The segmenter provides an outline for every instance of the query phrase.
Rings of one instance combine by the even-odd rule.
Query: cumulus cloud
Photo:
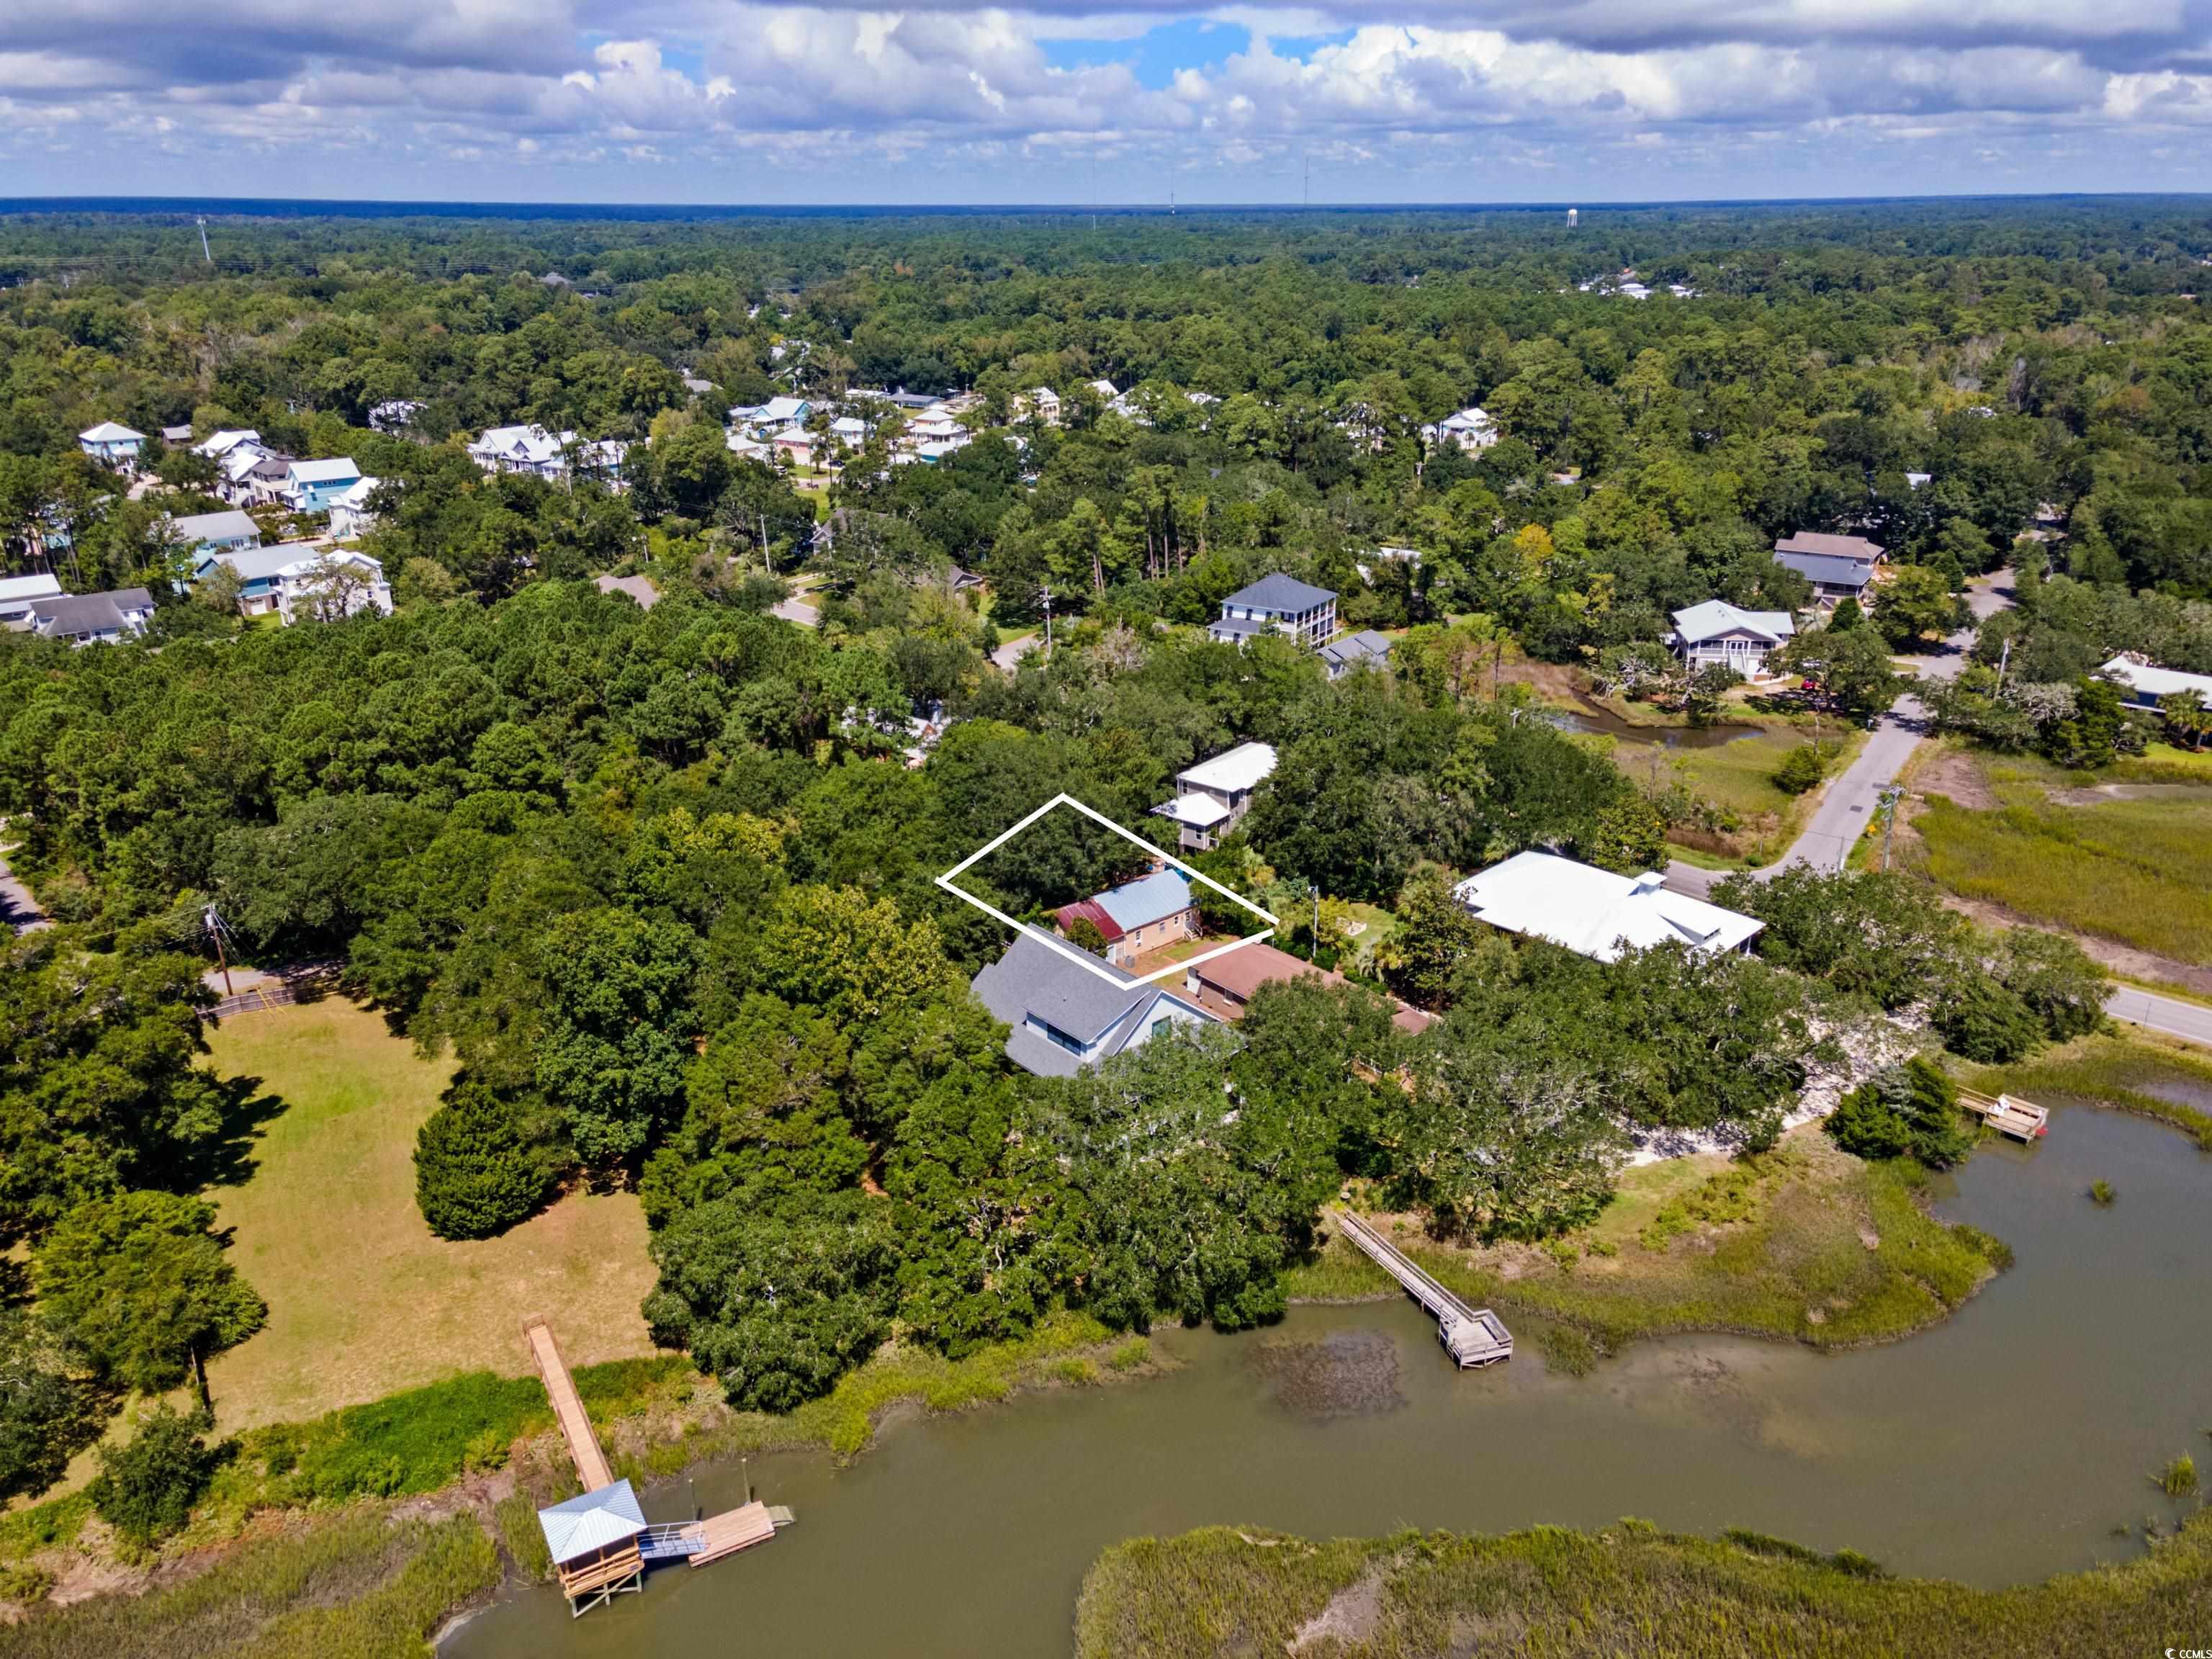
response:
[[[2176,138],[2212,124],[2212,0],[1713,0],[1691,8],[1623,0],[1372,0],[1192,12],[1163,0],[1033,0],[1023,8],[958,11],[718,0],[386,0],[372,7],[301,8],[296,1],[53,0],[0,12],[0,152],[34,188],[87,193],[184,184],[183,163],[251,163],[256,194],[577,195],[616,184],[646,199],[1015,198],[1075,195],[1073,173],[1105,155],[1115,191],[1200,173],[1222,197],[1281,195],[1292,159],[1339,163],[1334,200],[1546,194],[1574,173],[1594,195],[1662,194],[1687,182],[1712,195],[1909,188],[2204,186],[2203,161]],[[2038,153],[2070,157],[2075,175],[2036,174]],[[1897,157],[1920,145],[1926,177]]]

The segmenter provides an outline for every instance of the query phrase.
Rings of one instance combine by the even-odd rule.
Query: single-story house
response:
[[[1763,929],[1763,922],[1666,889],[1659,872],[1627,877],[1545,852],[1522,852],[1456,884],[1454,896],[1479,919],[1507,932],[1545,939],[1589,957],[1610,962],[1626,951],[1674,941],[1708,953],[1741,950]]]
[[[1147,951],[1201,935],[1189,878],[1174,869],[1162,869],[1086,899],[1061,907],[1055,915],[1059,931],[1065,938],[1078,921],[1090,921],[1098,930],[1107,943],[1106,960],[1119,965],[1129,965]]]
[[[2161,699],[2168,696],[2191,691],[2197,693],[2207,708],[2212,708],[2212,677],[2166,669],[2151,664],[2139,653],[2121,653],[2099,668],[2098,674],[2120,688],[2124,706],[2143,712],[2159,712]]]
[[[1767,656],[1796,634],[1794,618],[1785,611],[1751,611],[1716,599],[1673,613],[1674,629],[1669,643],[1692,670],[1717,664],[1731,668],[1747,679],[1763,677]]]
[[[1209,626],[1209,637],[1218,642],[1241,644],[1262,633],[1279,632],[1310,648],[1317,648],[1337,632],[1336,593],[1278,573],[1270,574],[1229,596],[1221,603],[1219,617]]]
[[[336,568],[344,569],[358,583],[358,591],[347,596],[347,615],[370,609],[388,614],[393,609],[391,592],[380,562],[363,553],[318,542],[294,542],[232,553],[202,552],[195,560],[194,581],[204,580],[217,564],[234,571],[240,581],[239,608],[247,616],[277,613],[288,625],[295,617],[295,605]]]
[[[352,540],[365,532],[374,522],[375,516],[369,505],[371,496],[384,481],[375,477],[364,475],[330,501],[330,532],[335,540]]]
[[[971,441],[968,434],[963,433],[956,437],[927,441],[915,447],[911,453],[915,460],[928,465],[936,465],[965,447]]]
[[[234,508],[219,512],[185,515],[169,521],[181,547],[188,553],[204,551],[238,551],[261,546],[260,526],[246,513]]]
[[[1479,453],[1497,442],[1501,435],[1493,418],[1480,407],[1469,406],[1423,429],[1423,434],[1431,443],[1440,446],[1449,444],[1468,453]]]
[[[770,440],[770,449],[788,457],[794,465],[807,465],[812,463],[817,445],[816,436],[801,427],[793,426],[779,432]]]
[[[0,626],[14,629],[28,627],[28,610],[38,601],[61,597],[63,591],[57,577],[49,573],[0,578]]]
[[[1804,576],[1812,583],[1818,602],[1829,607],[1848,597],[1863,603],[1865,593],[1885,553],[1883,548],[1864,538],[1848,535],[1800,532],[1775,544],[1775,562]]]
[[[161,435],[165,446],[173,447],[190,445],[192,440],[192,427],[188,423],[184,424],[165,426],[161,428]]]
[[[1322,645],[1318,653],[1326,665],[1328,679],[1336,680],[1356,669],[1367,666],[1386,671],[1394,643],[1389,637],[1374,630],[1364,630]]]
[[[555,434],[540,425],[532,423],[489,428],[467,447],[467,453],[483,470],[492,472],[526,472],[549,479],[559,479],[568,472],[567,447],[576,441],[573,430]]]
[[[741,459],[765,461],[774,453],[769,445],[754,438],[740,428],[732,428],[726,433],[726,447],[731,453]]]
[[[103,464],[127,468],[136,464],[145,434],[120,423],[107,420],[78,434],[82,450],[87,455]]]
[[[1011,1060],[1036,1075],[1071,1077],[1084,1065],[1097,1064],[1180,1024],[1211,1024],[1213,1017],[1186,999],[1154,984],[1137,982],[1109,966],[1103,974],[1071,959],[1039,932],[1025,928],[998,961],[985,967],[970,981],[973,992],[994,1017],[1010,1027],[1005,1050]]]
[[[142,633],[153,616],[154,605],[149,591],[142,587],[77,595],[63,595],[34,601],[28,611],[28,631],[45,638],[66,640],[78,647],[96,643],[113,643]]]
[[[284,494],[295,511],[306,514],[327,514],[331,502],[357,483],[362,476],[356,464],[349,457],[293,461],[289,466]]]
[[[1184,994],[1210,1013],[1229,1021],[1241,1020],[1256,988],[1266,983],[1310,978],[1328,987],[1344,983],[1341,975],[1303,960],[1262,941],[1247,945],[1188,969],[1184,981]]]
[[[1272,774],[1277,761],[1277,751],[1269,744],[1244,743],[1177,774],[1176,798],[1152,809],[1155,815],[1170,818],[1179,825],[1179,845],[1185,849],[1209,850],[1233,830],[1249,810],[1256,787]]]

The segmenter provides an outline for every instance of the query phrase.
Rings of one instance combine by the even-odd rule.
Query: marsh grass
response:
[[[2179,1498],[2189,1496],[2197,1491],[2199,1484],[2199,1476],[2193,1456],[2185,1454],[2172,1459],[2154,1479],[2154,1483],[2170,1498]]]
[[[2212,1151],[2212,1114],[2160,1094],[2159,1089],[2212,1091],[2212,1060],[2178,1042],[2148,1036],[2096,1035],[2078,1039],[2013,1066],[1975,1068],[1963,1079],[1973,1087],[1992,1094],[2008,1091],[2033,1099],[2040,1094],[2069,1095],[2166,1123],[2190,1136],[2202,1150]]]
[[[7,1633],[5,1646],[13,1659],[418,1659],[428,1638],[452,1609],[490,1589],[501,1576],[497,1550],[474,1518],[464,1515],[440,1522],[394,1521],[382,1506],[356,1506],[327,1519],[241,1545],[209,1570],[137,1596],[106,1595],[33,1614]]]
[[[2093,1182],[2088,1190],[2088,1195],[2094,1203],[2100,1206],[2108,1206],[2113,1203],[2117,1194],[2109,1182],[2100,1178]]]
[[[1750,1659],[1818,1655],[1823,1659],[1952,1659],[1962,1655],[2032,1653],[2065,1659],[2160,1652],[2185,1634],[2212,1629],[2212,1516],[2199,1516],[2143,1559],[1991,1593],[1948,1583],[1885,1577],[1874,1562],[1850,1551],[1827,1556],[1747,1532],[1715,1540],[1659,1532],[1646,1523],[1625,1522],[1593,1534],[1545,1527],[1493,1538],[1407,1532],[1382,1540],[1310,1541],[1243,1528],[1213,1528],[1169,1540],[1135,1539],[1106,1551],[1087,1574],[1077,1608],[1077,1659],[1215,1659],[1229,1654],[1282,1654],[1338,1595],[1359,1584],[1370,1634],[1355,1649],[1366,1659],[1408,1659],[1443,1653],[1516,1653],[1573,1659],[1663,1652],[1672,1659]]]

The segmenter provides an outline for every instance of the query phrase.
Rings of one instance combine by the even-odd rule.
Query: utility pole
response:
[[[1905,793],[1902,787],[1893,785],[1885,787],[1880,793],[1881,809],[1883,818],[1883,834],[1881,854],[1881,870],[1886,873],[1890,868],[1891,845],[1897,806]]]
[[[1041,596],[1045,621],[1046,641],[1045,657],[1048,661],[1052,646],[1052,600],[1048,585],[1041,587]]]
[[[219,969],[222,976],[227,995],[234,995],[223,941],[224,926],[214,904],[210,902],[204,908],[203,918],[204,927],[217,950]]]
[[[2008,660],[2010,640],[2008,635],[2002,642],[1996,685],[1996,693],[2002,695],[2003,681]]]
[[[196,217],[196,222],[203,246],[204,261],[209,264],[212,264],[211,253],[209,246],[205,227],[206,222],[204,215]]]

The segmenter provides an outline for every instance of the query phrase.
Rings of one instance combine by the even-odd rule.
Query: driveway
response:
[[[1040,636],[1034,631],[1002,642],[991,654],[992,664],[1004,672],[1012,674],[1018,670],[1021,658],[1038,644]]]
[[[27,888],[13,872],[3,857],[0,857],[0,924],[18,932],[27,932],[52,926],[51,921],[40,908]]]

